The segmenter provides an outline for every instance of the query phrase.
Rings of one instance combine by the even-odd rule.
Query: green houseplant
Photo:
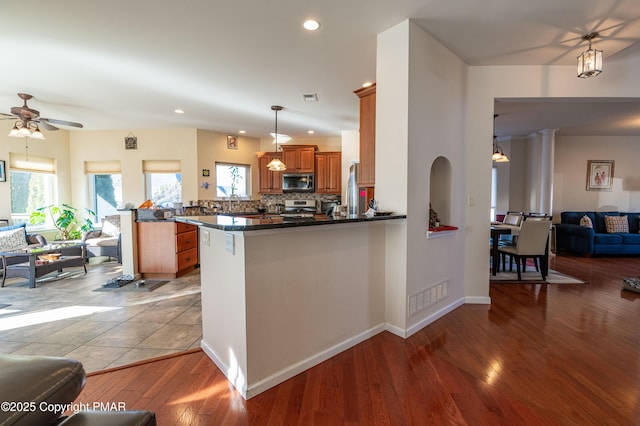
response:
[[[38,208],[30,214],[29,220],[31,224],[38,225],[46,222],[47,216],[51,217],[54,225],[58,231],[58,233],[55,238],[61,240],[70,240],[82,238],[83,233],[93,229],[93,223],[92,219],[97,215],[92,210],[85,208],[87,216],[83,221],[77,215],[78,209],[64,203],[59,206],[55,205],[51,205]]]

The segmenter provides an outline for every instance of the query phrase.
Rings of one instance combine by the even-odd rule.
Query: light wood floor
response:
[[[621,278],[640,275],[640,258],[588,258],[560,256],[552,260],[552,268],[585,280],[587,284],[536,285],[504,284],[491,285],[491,306],[465,305],[405,340],[384,332],[248,401],[242,399],[208,358],[198,350],[174,357],[107,372],[91,375],[79,400],[86,402],[125,402],[128,408],[155,410],[159,425],[227,424],[232,425],[352,424],[365,425],[439,425],[443,424],[504,425],[572,424],[581,425],[640,425],[640,295],[621,290]]]

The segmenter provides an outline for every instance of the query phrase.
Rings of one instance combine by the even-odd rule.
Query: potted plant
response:
[[[54,225],[58,231],[58,233],[55,238],[58,240],[68,240],[81,239],[84,232],[87,232],[93,229],[93,223],[92,219],[97,215],[92,210],[85,208],[87,216],[79,225],[80,220],[77,216],[78,209],[64,203],[61,206],[51,205],[38,208],[30,214],[29,220],[31,224],[36,225],[46,223],[47,215],[51,216]]]

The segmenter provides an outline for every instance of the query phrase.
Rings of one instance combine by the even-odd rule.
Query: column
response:
[[[539,132],[542,135],[540,165],[540,191],[538,195],[538,202],[539,212],[551,214],[552,210],[553,184],[554,161],[555,139],[555,132],[559,129],[545,129]]]

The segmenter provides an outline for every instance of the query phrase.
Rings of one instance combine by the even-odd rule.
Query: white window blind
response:
[[[28,156],[24,154],[16,153],[10,153],[9,161],[10,167],[12,171],[34,172],[54,174],[56,173],[55,163],[55,159],[30,155]]]
[[[181,160],[143,160],[143,173],[181,173]]]
[[[85,174],[121,174],[121,162],[118,160],[114,160],[110,161],[85,161]]]

